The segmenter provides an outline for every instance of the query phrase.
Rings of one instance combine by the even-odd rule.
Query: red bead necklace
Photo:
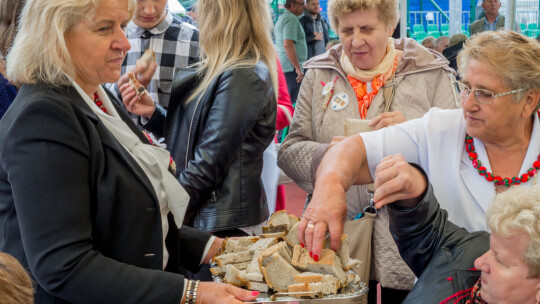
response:
[[[494,176],[494,174],[486,171],[488,170],[483,166],[482,167],[481,161],[477,159],[477,153],[475,152],[475,148],[473,138],[466,133],[465,142],[465,148],[468,153],[470,159],[474,168],[477,169],[479,174],[485,177],[487,181],[492,182],[496,185],[503,185],[509,187],[513,185],[518,185],[527,182],[531,178],[535,176],[540,168],[540,153],[538,156],[536,161],[534,161],[533,165],[526,173],[521,175],[521,177],[516,176],[511,178],[502,178],[499,176]],[[540,111],[537,112],[540,119]]]
[[[99,98],[98,94],[96,93],[94,93],[94,101],[97,106],[105,113],[107,113],[107,110],[103,104],[103,103]]]

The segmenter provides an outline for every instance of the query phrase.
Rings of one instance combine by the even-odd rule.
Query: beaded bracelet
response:
[[[198,287],[200,282],[199,280],[189,280],[188,286],[187,289],[187,297],[186,304],[195,304],[196,300]]]

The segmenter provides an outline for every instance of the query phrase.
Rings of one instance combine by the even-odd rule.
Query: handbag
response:
[[[370,201],[370,205],[366,206],[363,211],[352,220],[346,220],[344,227],[344,233],[349,235],[349,254],[352,258],[361,260],[362,262],[359,275],[363,282],[367,284],[369,283],[371,263],[372,234],[374,221],[377,214],[377,210],[374,206],[372,198],[373,196],[372,192],[368,191],[368,195],[371,197]],[[372,131],[368,124],[370,120],[354,119],[346,119],[344,123],[344,135],[349,136],[359,133]],[[389,80],[389,84],[383,87],[383,93],[385,104],[384,112],[388,112],[394,96],[395,80],[394,73]],[[367,304],[367,293],[359,299],[358,303]]]

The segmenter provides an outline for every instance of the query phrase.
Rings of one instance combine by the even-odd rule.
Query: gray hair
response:
[[[528,278],[540,278],[540,185],[535,185],[530,187],[524,187],[516,186],[496,196],[494,202],[490,207],[487,213],[487,218],[488,226],[492,232],[500,236],[507,238],[512,236],[519,232],[525,233],[529,238],[529,243],[524,252],[516,253],[522,257],[529,269]]]
[[[378,13],[378,18],[388,27],[394,29],[399,19],[398,1],[394,0],[330,0],[328,6],[328,14],[330,18],[330,22],[333,29],[337,32],[339,24],[339,18],[341,15],[359,10],[375,9]]]
[[[21,83],[40,83],[55,87],[70,84],[70,78],[75,79],[75,71],[64,37],[71,27],[84,19],[91,19],[95,16],[96,10],[102,0],[28,0],[22,11],[19,30],[7,58],[7,75],[10,80]],[[129,17],[132,18],[135,12],[136,6],[136,0],[125,0],[128,4]]]

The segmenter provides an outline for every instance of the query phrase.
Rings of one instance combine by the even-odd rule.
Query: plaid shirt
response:
[[[150,83],[146,88],[151,97],[161,105],[167,108],[169,101],[174,71],[175,67],[186,67],[199,61],[199,31],[194,27],[186,23],[182,22],[168,11],[165,19],[152,29],[147,30],[136,25],[132,22],[129,23],[126,30],[127,37],[131,45],[131,49],[127,53],[122,66],[122,74],[133,69],[138,58],[140,58],[146,49],[150,48],[155,52],[158,65]],[[106,87],[117,93],[121,101],[121,96],[116,83],[114,84],[107,84]]]

